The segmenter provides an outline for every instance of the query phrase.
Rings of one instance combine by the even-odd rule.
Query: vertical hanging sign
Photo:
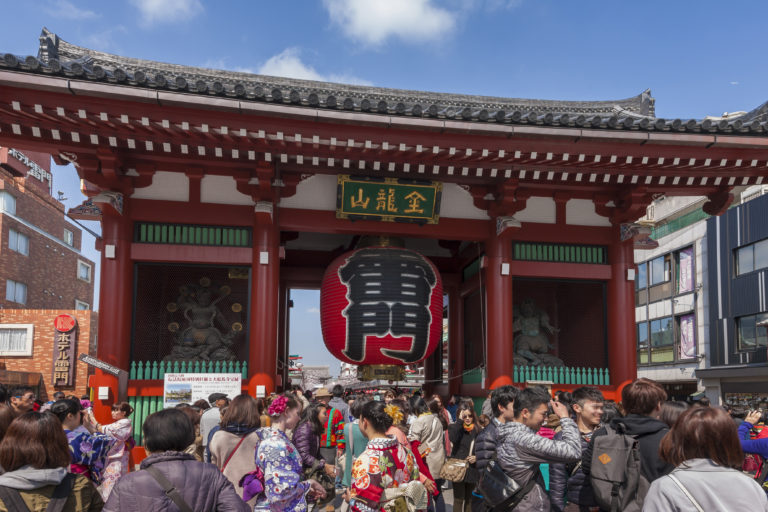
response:
[[[53,377],[52,384],[57,387],[70,387],[74,385],[74,372],[76,359],[75,359],[78,329],[76,319],[69,315],[63,314],[56,317],[54,323]]]

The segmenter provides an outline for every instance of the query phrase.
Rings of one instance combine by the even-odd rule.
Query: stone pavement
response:
[[[310,509],[310,512],[339,512],[341,509],[341,504],[342,498],[338,497],[334,500],[333,505],[334,507],[327,506],[327,508],[315,509],[317,510]],[[452,512],[453,510],[452,506],[453,502],[453,493],[452,489],[443,489],[443,495],[446,505],[446,512]]]

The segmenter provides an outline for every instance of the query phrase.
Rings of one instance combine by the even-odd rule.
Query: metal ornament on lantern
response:
[[[358,378],[362,380],[403,380],[405,372],[404,366],[423,361],[436,349],[442,336],[443,291],[439,272],[431,261],[419,253],[405,248],[402,240],[388,237],[365,237],[355,250],[346,253],[334,260],[326,271],[322,282],[320,305],[323,339],[329,351],[340,360],[358,366]]]

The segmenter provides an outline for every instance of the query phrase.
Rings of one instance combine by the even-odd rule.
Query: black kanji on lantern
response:
[[[341,282],[347,286],[349,305],[343,313],[347,319],[347,333],[346,346],[343,352],[350,360],[361,361],[365,358],[367,336],[383,337],[389,332],[395,337],[411,335],[412,339],[410,350],[381,349],[384,355],[409,363],[417,362],[426,355],[432,318],[430,310],[431,292],[436,283],[435,273],[430,263],[418,254],[407,250],[370,248],[356,251],[338,271]]]

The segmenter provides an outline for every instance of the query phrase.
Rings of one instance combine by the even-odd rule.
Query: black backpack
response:
[[[648,481],[641,473],[641,461],[637,438],[626,433],[624,425],[619,423],[616,431],[606,424],[606,434],[593,437],[594,442],[591,462],[590,479],[596,501],[603,510],[633,512],[640,512],[650,485]]]
[[[61,512],[64,508],[66,502],[72,491],[75,478],[74,474],[68,473],[63,479],[55,488],[51,498],[46,508],[46,512]],[[31,512],[23,500],[18,490],[8,487],[0,486],[0,499],[5,505],[6,509],[18,512]]]

